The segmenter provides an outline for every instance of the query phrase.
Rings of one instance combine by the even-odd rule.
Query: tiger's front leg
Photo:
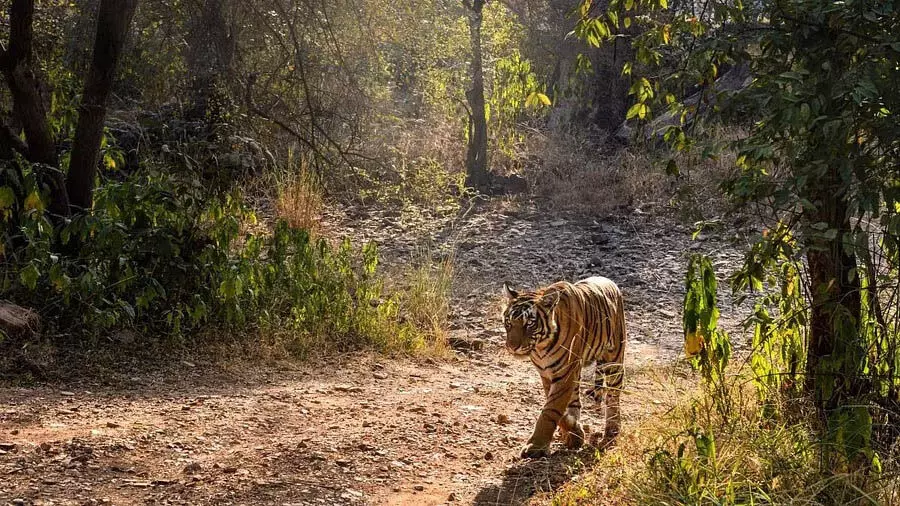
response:
[[[566,412],[572,399],[573,391],[577,394],[577,382],[571,381],[579,368],[573,367],[555,382],[542,378],[546,394],[546,401],[536,423],[533,433],[521,453],[522,458],[539,458],[549,455],[549,447],[558,425],[562,424],[567,432],[573,430],[577,433],[581,429],[577,425],[577,419],[571,420]]]

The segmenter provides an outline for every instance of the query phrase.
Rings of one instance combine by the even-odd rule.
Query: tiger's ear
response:
[[[540,305],[548,311],[552,311],[556,307],[559,302],[560,298],[559,292],[554,292],[543,296],[540,301]]]
[[[504,282],[504,292],[509,302],[511,302],[516,299],[519,295],[518,293],[510,288],[507,282]]]

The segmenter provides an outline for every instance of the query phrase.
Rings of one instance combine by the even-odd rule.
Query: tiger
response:
[[[620,399],[625,377],[624,360],[626,333],[623,296],[617,285],[609,279],[597,276],[584,279],[575,283],[558,282],[534,291],[517,292],[504,282],[506,301],[503,310],[503,321],[506,332],[506,347],[512,354],[522,358],[528,357],[539,371],[545,396],[545,402],[532,434],[521,452],[521,458],[540,458],[548,455],[550,444],[558,425],[565,445],[571,449],[580,448],[584,441],[584,431],[579,422],[581,407],[580,383],[583,366],[596,363],[594,385],[585,393],[599,403],[605,399],[605,424],[602,443],[597,432],[592,438],[592,444],[611,445],[620,432]]]

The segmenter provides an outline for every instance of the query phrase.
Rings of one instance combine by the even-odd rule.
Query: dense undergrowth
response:
[[[646,418],[628,431],[615,449],[599,454],[591,472],[560,489],[552,500],[555,505],[620,504],[795,504],[818,505],[858,504],[896,504],[900,484],[896,455],[892,450],[878,469],[842,461],[832,443],[825,442],[819,437],[821,426],[815,423],[814,406],[807,398],[777,394],[761,400],[752,384],[752,373],[736,368],[729,373],[726,399],[704,387],[687,389],[689,393],[667,401],[673,406],[661,416]]]
[[[374,244],[355,249],[347,239],[336,245],[279,219],[269,231],[247,232],[257,219],[235,190],[217,195],[196,182],[155,171],[102,185],[96,193],[93,212],[57,224],[45,214],[40,193],[34,189],[33,174],[26,166],[16,188],[24,196],[4,205],[6,259],[2,266],[2,286],[7,298],[38,311],[48,324],[47,334],[59,343],[78,341],[97,343],[115,329],[128,328],[150,338],[182,341],[202,329],[213,327],[232,333],[276,333],[295,352],[326,343],[337,351],[368,343],[384,349],[415,349],[423,340],[417,328],[399,321],[396,299],[384,293],[376,269],[378,257]]]

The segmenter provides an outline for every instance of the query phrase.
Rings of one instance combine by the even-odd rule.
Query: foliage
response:
[[[656,397],[667,387],[683,391],[685,381],[680,372],[671,370],[657,380],[661,384],[652,386],[654,404],[662,402],[659,414],[646,417],[620,436],[623,440],[616,448],[600,454],[594,469],[554,493],[554,505],[632,504],[722,504],[799,504],[822,505],[847,504],[889,504],[896,491],[896,461],[887,464],[882,474],[845,468],[827,468],[818,464],[833,454],[832,443],[819,438],[814,406],[805,400],[773,392],[764,400],[756,395],[751,386],[753,373],[745,369],[730,367],[724,415],[720,405],[722,401],[708,390],[690,391],[674,398]],[[640,384],[647,385],[647,377]]]
[[[407,276],[408,287],[404,290],[400,301],[402,313],[416,328],[422,329],[428,345],[435,351],[446,349],[448,329],[447,325],[450,315],[450,299],[455,266],[453,254],[448,255],[433,262],[431,253],[423,252],[419,261],[415,263]]]
[[[12,178],[20,171],[6,167],[7,185],[2,187],[4,261],[2,271],[2,288],[14,302],[37,308],[62,339],[97,339],[118,328],[132,327],[147,335],[187,336],[210,326],[233,330],[277,328],[293,328],[298,343],[311,336],[328,337],[334,348],[345,349],[364,343],[386,346],[413,344],[416,330],[400,323],[395,300],[384,297],[377,274],[377,252],[371,244],[356,252],[346,240],[335,249],[322,239],[312,239],[307,231],[279,222],[270,236],[244,232],[256,219],[235,192],[221,197],[210,195],[197,180],[180,178],[153,171],[118,183],[109,182],[96,191],[94,211],[56,227],[43,212],[44,201],[29,164],[19,160],[19,168],[25,177],[20,182]]]
[[[772,288],[755,311],[754,364],[760,386],[795,386],[794,379],[803,372],[803,391],[813,396],[826,423],[822,435],[836,451],[828,460],[880,466],[871,446],[872,416],[884,416],[874,405],[896,407],[897,319],[898,310],[894,227],[897,220],[900,93],[894,83],[900,75],[899,6],[892,2],[849,1],[837,3],[802,0],[793,1],[677,3],[670,7],[666,0],[611,1],[605,11],[584,0],[575,33],[596,46],[632,27],[635,58],[622,71],[632,79],[630,118],[649,122],[655,114],[665,112],[675,120],[662,123],[663,138],[676,150],[699,148],[710,157],[728,149],[736,153],[738,173],[721,187],[737,206],[756,209],[765,228],[748,252],[743,266],[731,279],[736,292]],[[695,135],[697,125],[714,114],[720,118],[746,124],[748,134],[734,142],[707,142]],[[753,78],[749,85],[727,93],[718,92],[716,80],[728,69],[747,67]],[[700,92],[696,103],[680,100],[690,92]]]
[[[499,59],[494,66],[493,92],[488,103],[491,121],[489,127],[498,151],[510,159],[514,159],[518,153],[516,148],[524,142],[526,138],[518,123],[525,120],[530,116],[535,116],[543,108],[552,104],[546,95],[533,70],[531,62],[523,58],[517,50],[508,57]]]
[[[725,372],[731,353],[731,343],[728,335],[718,327],[719,311],[717,297],[717,281],[710,259],[702,255],[693,255],[689,262],[686,277],[686,291],[684,301],[683,323],[685,339],[685,349],[694,370],[699,370],[709,386],[715,390],[716,394],[715,398],[721,401],[720,409],[723,416],[727,416],[724,406],[728,403],[728,391],[725,387]]]

